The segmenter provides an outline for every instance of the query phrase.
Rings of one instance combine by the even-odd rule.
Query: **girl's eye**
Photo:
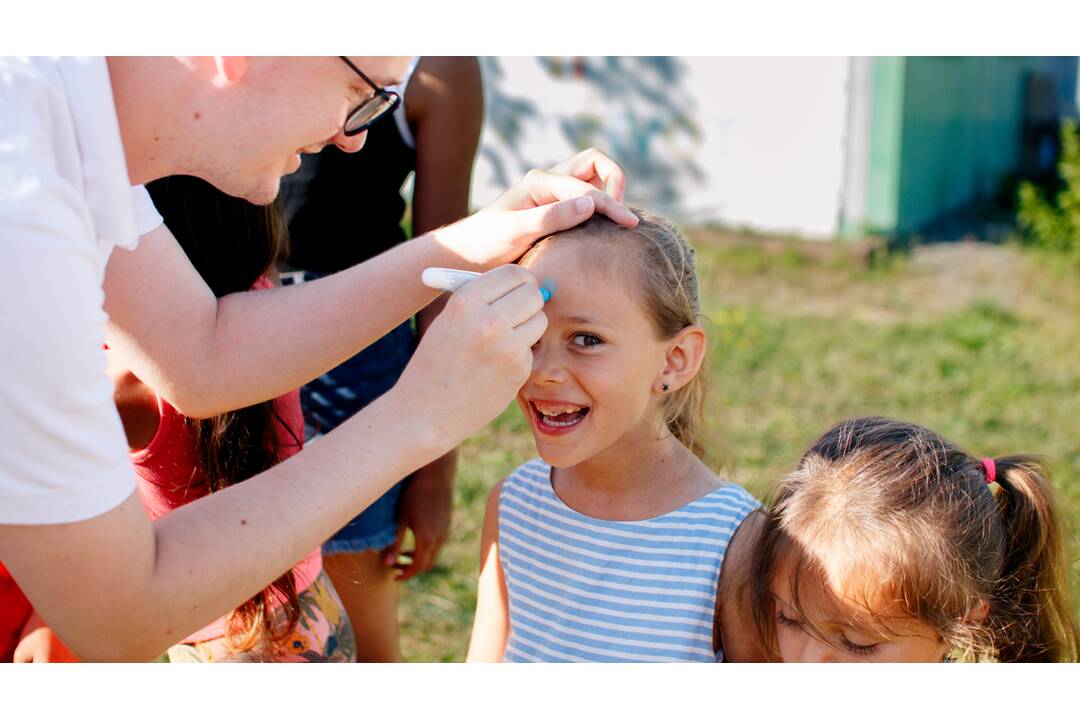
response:
[[[797,621],[784,615],[783,612],[778,612],[777,617],[777,621],[782,625],[787,627],[798,628],[802,625]]]
[[[847,638],[842,636],[841,638],[841,642],[845,650],[850,653],[856,655],[869,655],[875,652],[878,644],[862,645],[850,642]]]
[[[593,347],[603,343],[603,341],[597,336],[587,333],[577,333],[572,336],[571,340],[571,344],[580,347]]]

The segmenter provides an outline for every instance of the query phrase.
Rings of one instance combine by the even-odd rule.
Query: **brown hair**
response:
[[[1005,662],[1040,661],[1075,661],[1080,655],[1080,642],[1068,599],[1062,530],[1045,467],[1029,455],[996,458],[996,482],[989,485],[981,461],[925,427],[881,417],[863,417],[842,422],[825,433],[804,455],[797,469],[782,482],[767,514],[764,531],[753,562],[753,613],[765,648],[776,657],[775,610],[770,583],[781,562],[793,563],[792,596],[798,610],[799,575],[810,567],[830,578],[874,578],[872,587],[888,592],[904,614],[930,626],[959,659],[994,659]],[[985,619],[973,612],[982,600],[989,605]]]
[[[192,263],[217,297],[250,289],[257,279],[270,271],[287,250],[287,236],[279,200],[270,206],[258,206],[224,194],[205,181],[189,176],[172,176],[147,185],[159,211]],[[185,418],[193,434],[198,465],[205,474],[210,492],[216,492],[265,471],[283,459],[282,428],[298,447],[301,442],[277,411],[273,400],[203,419]],[[271,644],[284,642],[297,627],[301,611],[293,573],[289,571],[229,614],[226,625],[228,643],[234,650],[247,651],[267,641]],[[275,596],[285,612],[285,621],[275,624],[272,601]]]
[[[702,323],[703,318],[700,307],[693,249],[671,222],[639,208],[630,207],[640,221],[635,228],[626,228],[599,214],[571,229],[541,240],[520,260],[524,265],[546,244],[557,238],[571,237],[599,244],[598,250],[604,254],[599,267],[619,267],[629,272],[640,290],[640,302],[661,339],[670,339],[690,325]],[[665,397],[664,424],[675,437],[700,458],[705,453],[697,435],[702,422],[706,388],[707,358],[693,379],[688,383]]]

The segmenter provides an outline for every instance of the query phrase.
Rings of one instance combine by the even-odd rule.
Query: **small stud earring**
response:
[[[669,387],[670,386],[666,383],[663,383],[662,386],[662,391],[664,392],[668,391]]]

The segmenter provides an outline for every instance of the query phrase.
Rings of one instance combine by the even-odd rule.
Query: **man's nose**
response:
[[[368,131],[366,130],[352,136],[346,136],[342,128],[334,137],[332,141],[338,148],[344,152],[351,153],[357,152],[362,148],[366,141]]]

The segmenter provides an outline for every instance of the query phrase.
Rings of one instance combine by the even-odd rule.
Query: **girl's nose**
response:
[[[816,663],[837,662],[837,657],[836,650],[830,644],[809,637],[802,647],[798,660],[799,662],[812,663]]]
[[[533,348],[533,362],[530,380],[537,385],[560,383],[566,379],[566,372],[561,361],[561,355],[556,348],[552,347],[541,339]]]

